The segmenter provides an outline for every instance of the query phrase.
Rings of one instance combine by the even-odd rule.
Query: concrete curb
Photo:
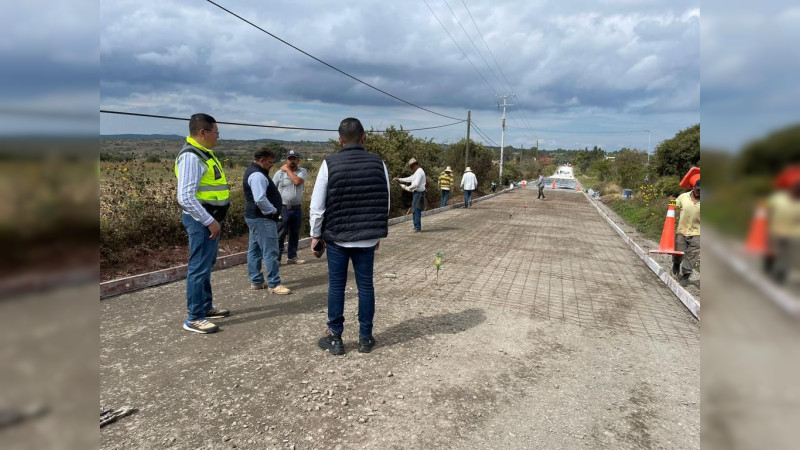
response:
[[[724,245],[721,238],[713,233],[706,232],[711,238],[703,241],[703,245],[710,249],[719,259],[723,261],[736,273],[751,284],[786,313],[796,318],[800,318],[800,302],[797,298],[769,280],[758,271],[750,268],[741,256],[735,252],[723,248],[737,248],[741,244]]]
[[[108,281],[100,283],[100,300],[130,292],[180,280],[186,277],[188,265],[182,265],[161,270]],[[215,271],[247,263],[247,252],[241,252],[230,255],[219,257],[213,269]],[[422,212],[423,217],[457,208],[463,208],[463,204],[459,203]],[[412,214],[394,218],[388,221],[389,226],[405,222],[414,219]],[[490,199],[496,196],[510,191],[515,188],[507,188],[502,191],[480,197],[473,200],[474,203]],[[311,238],[299,239],[298,250],[310,247]]]
[[[700,310],[700,303],[694,296],[681,286],[675,279],[671,277],[669,272],[653,259],[618,226],[613,221],[584,191],[583,193],[586,199],[589,203],[593,205],[598,212],[606,221],[622,238],[631,248],[637,255],[679,299],[690,312],[699,320]]]

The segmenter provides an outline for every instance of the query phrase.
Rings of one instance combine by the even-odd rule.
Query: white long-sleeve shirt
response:
[[[247,181],[252,191],[254,202],[259,208],[264,215],[270,215],[278,211],[276,206],[271,204],[266,196],[268,181],[266,177],[260,172],[254,172],[249,176]]]
[[[326,206],[328,177],[328,170],[326,161],[323,161],[318,172],[312,193],[310,208],[310,228],[312,237],[320,237],[322,233],[322,224]],[[333,242],[337,245],[344,247],[373,247],[378,243],[379,239],[370,239],[366,240],[347,242]],[[384,162],[384,170],[386,178],[387,188],[387,202],[388,206],[387,214],[391,212],[390,199],[390,181],[387,168]]]
[[[463,174],[461,181],[461,188],[464,190],[469,190],[471,191],[476,189],[478,184],[477,179],[474,173],[470,172],[467,172]]]
[[[197,155],[191,152],[186,152],[178,157],[177,162],[178,173],[177,182],[177,200],[184,212],[203,225],[207,226],[212,223],[214,219],[196,198],[196,192],[201,179],[208,170],[207,164],[200,159]]]
[[[397,179],[402,182],[409,182],[410,186],[405,190],[411,191],[424,192],[426,189],[426,177],[425,173],[421,167],[419,167],[411,176]]]

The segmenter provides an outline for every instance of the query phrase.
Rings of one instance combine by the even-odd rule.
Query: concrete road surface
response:
[[[698,448],[700,439],[700,368],[699,323],[606,224],[582,195],[567,191],[549,191],[546,201],[536,201],[536,189],[519,189],[474,205],[423,218],[423,232],[413,234],[410,221],[391,227],[376,256],[375,281],[377,304],[374,335],[378,344],[372,354],[357,353],[357,295],[352,279],[348,283],[345,331],[346,356],[336,357],[317,349],[317,340],[325,331],[327,280],[325,258],[299,266],[281,266],[281,278],[295,293],[283,297],[250,290],[244,265],[212,274],[216,305],[232,309],[232,317],[216,320],[222,331],[204,337],[180,329],[186,314],[183,281],[101,301],[101,405],[137,407],[141,411],[101,430],[102,448],[360,448],[376,449],[445,448],[452,449],[517,448]],[[437,277],[434,261],[436,252],[444,253],[444,263]]]

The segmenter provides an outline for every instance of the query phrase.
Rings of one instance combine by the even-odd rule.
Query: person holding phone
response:
[[[346,117],[341,123],[338,130],[342,150],[327,157],[319,169],[312,193],[310,212],[311,246],[313,255],[319,259],[327,248],[327,258],[329,279],[328,294],[328,317],[326,334],[318,341],[319,347],[335,355],[345,354],[343,339],[345,288],[349,263],[353,264],[359,300],[358,314],[359,326],[358,352],[370,353],[376,343],[372,334],[375,303],[373,277],[374,255],[379,246],[379,240],[388,235],[388,222],[390,207],[390,180],[386,166],[380,157],[365,150],[366,135],[360,120]]]

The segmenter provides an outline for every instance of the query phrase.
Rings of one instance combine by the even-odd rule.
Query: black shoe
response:
[[[327,335],[319,339],[318,344],[321,349],[330,351],[331,355],[343,355],[345,352],[341,335],[337,335],[327,334]]]
[[[358,352],[363,353],[370,353],[375,345],[375,341],[373,337],[360,337],[359,340]]]
[[[672,273],[677,277],[679,276],[680,264],[681,263],[677,263],[673,262],[672,267]]]

